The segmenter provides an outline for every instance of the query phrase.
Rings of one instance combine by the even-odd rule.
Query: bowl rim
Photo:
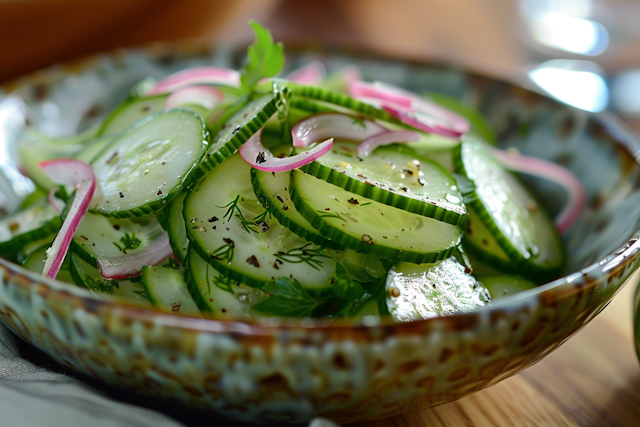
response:
[[[640,226],[622,244],[605,256],[578,270],[536,287],[499,300],[488,306],[478,307],[471,311],[406,322],[395,322],[391,318],[329,319],[264,317],[224,319],[181,314],[141,306],[122,298],[114,297],[97,297],[93,291],[59,281],[45,278],[10,261],[0,258],[0,268],[26,279],[14,281],[13,285],[38,288],[38,292],[51,299],[67,302],[71,299],[78,303],[95,310],[109,312],[119,310],[124,318],[161,323],[167,327],[201,332],[222,333],[233,333],[245,335],[272,335],[282,329],[301,329],[334,333],[350,329],[368,334],[371,328],[382,328],[396,332],[407,332],[424,329],[442,322],[446,325],[468,324],[470,320],[489,315],[493,311],[513,308],[541,298],[550,305],[584,291],[599,283],[598,279],[578,280],[592,273],[613,274],[623,271],[640,253]],[[19,89],[40,84],[50,84],[59,76],[75,74],[97,67],[103,57],[124,58],[131,52],[143,52],[155,58],[168,53],[179,53],[202,52],[215,49],[215,45],[210,39],[187,39],[182,40],[159,42],[91,54],[57,64],[16,77],[0,84],[0,99],[10,96]],[[576,109],[557,100],[542,91],[530,81],[511,77],[497,76],[465,66],[421,59],[405,59],[363,50],[337,49],[328,49],[329,54],[342,54],[353,57],[400,61],[413,66],[427,66],[461,70],[468,75],[516,87],[569,109]],[[585,112],[590,119],[605,127],[609,136],[630,155],[636,164],[640,165],[640,140],[622,120],[608,111],[596,113]],[[328,52],[317,47],[308,48],[294,44],[290,51]],[[562,287],[573,282],[574,286]]]

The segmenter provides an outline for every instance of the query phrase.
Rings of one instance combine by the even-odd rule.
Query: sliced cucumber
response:
[[[158,220],[164,230],[168,233],[170,244],[176,256],[182,265],[184,264],[186,257],[189,243],[186,232],[186,225],[184,220],[183,211],[184,200],[188,193],[187,189],[178,195],[168,206],[157,212]]]
[[[324,103],[332,104],[325,107],[341,112],[348,112],[346,113],[357,112],[363,114],[369,117],[382,120],[400,125],[403,124],[387,111],[379,109],[369,104],[357,100],[345,94],[324,89],[320,87],[287,83],[290,88],[293,96],[308,98],[319,101],[321,106]],[[297,107],[301,108],[303,104],[298,104]],[[341,107],[343,108],[336,108],[333,106]]]
[[[264,125],[277,110],[277,105],[280,100],[281,92],[276,92],[259,97],[253,100],[228,119],[216,135],[200,167],[199,175],[202,175],[216,166],[237,151],[239,147]]]
[[[292,173],[292,199],[297,209],[321,234],[350,249],[382,258],[420,263],[431,262],[449,257],[459,243],[462,233],[459,227],[379,203],[357,195],[295,169]]]
[[[318,290],[330,287],[335,269],[335,261],[326,251],[301,238],[278,223],[276,219],[268,215],[257,199],[251,186],[250,167],[237,153],[211,171],[205,178],[196,184],[184,203],[184,214],[190,243],[204,259],[225,275],[248,286],[260,287],[266,282],[272,282],[279,277],[294,277],[309,290]]]
[[[196,169],[204,155],[208,144],[209,136],[203,121],[200,116],[188,110],[178,109],[156,114],[136,124],[111,144],[92,164],[101,192],[94,197],[90,208],[95,212],[120,217],[141,216],[159,209],[180,193],[184,185],[190,182],[192,174]]]
[[[497,300],[512,295],[516,293],[535,288],[536,284],[522,277],[514,275],[492,275],[490,276],[477,276],[478,279],[486,288],[490,292],[492,300]]]
[[[199,315],[199,310],[188,291],[183,275],[180,271],[171,268],[151,266],[144,266],[142,269],[142,279],[143,285],[149,300],[153,306],[168,311],[176,313],[192,315]]]
[[[121,133],[125,131],[136,122],[152,114],[160,112],[164,110],[166,101],[168,95],[165,94],[151,97],[133,97],[128,99],[108,115],[104,120],[101,127],[97,132],[97,136],[109,135],[113,135]]]
[[[478,214],[479,219],[495,238],[498,244],[520,273],[542,281],[553,278],[561,272],[565,258],[563,246],[551,220],[526,189],[512,174],[504,170],[488,151],[487,146],[480,141],[470,137],[461,144],[456,153],[455,160],[456,171],[465,176],[475,184],[475,189],[468,194],[468,206]]]
[[[27,269],[42,274],[47,256],[46,252],[49,248],[53,240],[49,240],[34,250],[30,252],[22,264],[23,267]],[[64,260],[56,277],[57,280],[69,283],[74,283],[70,273],[70,257],[68,254]]]
[[[49,236],[59,230],[62,223],[59,215],[50,205],[46,198],[28,208],[8,216],[0,220],[0,254],[6,258],[13,259],[17,252],[21,250],[25,245]]]
[[[438,164],[399,144],[379,148],[364,159],[359,159],[356,154],[358,144],[349,142],[334,142],[330,151],[318,159],[301,168],[305,172],[343,188],[348,191],[394,207],[456,225],[460,224],[465,220],[466,210],[454,178]]]
[[[291,172],[274,173],[266,172],[252,168],[251,171],[252,182],[255,193],[265,207],[269,206],[273,215],[278,221],[281,224],[302,238],[321,246],[334,249],[341,249],[339,245],[320,234],[297,210],[290,198]]]
[[[207,262],[202,259],[195,250],[190,250],[188,258],[188,290],[201,311],[211,313],[218,317],[243,317],[252,315],[251,306],[261,301],[264,296],[263,292],[255,288],[240,284],[220,273]]]
[[[104,299],[111,295],[126,299],[130,302],[134,302],[143,306],[147,307],[151,306],[141,281],[129,279],[122,280],[106,279],[102,277],[97,269],[74,253],[70,253],[70,266],[69,270],[74,282],[79,286],[92,290],[95,296]]]
[[[391,268],[388,274],[386,285],[387,296],[386,300],[389,311],[395,321],[410,321],[448,315],[458,312],[470,311],[479,306],[483,306],[489,303],[491,298],[486,288],[467,272],[465,267],[454,258],[449,258],[435,264],[420,264],[400,263]]]
[[[88,143],[84,146],[83,150],[76,155],[75,158],[86,163],[92,163],[118,136],[111,135],[109,136],[99,137]]]
[[[158,222],[155,214],[137,218],[121,219],[94,214],[87,212],[80,223],[71,242],[70,249],[86,261],[95,266],[98,257],[111,257],[138,253],[155,241],[164,231]]]
[[[478,215],[473,209],[469,209],[469,215],[463,239],[463,244],[470,254],[479,260],[496,268],[505,271],[517,271],[517,266],[504,251],[498,243],[496,239],[480,219]]]

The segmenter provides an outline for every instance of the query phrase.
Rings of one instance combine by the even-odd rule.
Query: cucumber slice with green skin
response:
[[[101,214],[121,217],[142,216],[160,209],[180,193],[183,187],[189,184],[193,174],[205,154],[209,140],[209,135],[201,117],[189,110],[177,109],[153,115],[135,125],[113,142],[92,164],[100,192],[94,196],[90,209]]]
[[[51,239],[34,250],[30,252],[22,264],[23,267],[27,269],[42,274],[47,256],[46,252],[51,245],[53,239]],[[74,283],[70,273],[70,257],[66,256],[56,277],[57,280],[69,283]]]
[[[340,107],[363,114],[369,117],[382,120],[406,127],[403,123],[386,111],[377,108],[362,102],[342,93],[332,91],[315,86],[311,86],[288,83],[287,85],[290,89],[293,96],[313,99],[321,102],[325,102]],[[336,110],[341,112],[345,110],[337,108]],[[301,103],[296,107],[301,108]],[[332,109],[332,106],[327,107]]]
[[[449,257],[460,242],[462,233],[459,227],[379,203],[357,195],[295,169],[292,173],[292,188],[291,196],[294,204],[303,217],[324,236],[350,249],[394,261],[405,261],[418,263],[432,262]]]
[[[454,179],[444,168],[429,159],[418,155],[412,150],[397,144],[378,148],[365,159],[358,159],[357,154],[357,143],[337,141],[332,144],[331,151],[314,161],[302,167],[303,171],[354,193],[387,205],[456,225],[462,224],[466,218],[466,210]]]
[[[189,245],[183,213],[184,200],[189,192],[183,191],[165,208],[159,211],[157,215],[159,222],[164,230],[167,232],[172,250],[182,265],[184,264],[186,257]]]
[[[497,300],[527,290],[535,288],[536,284],[522,277],[514,275],[493,275],[489,276],[477,276],[478,281],[482,283],[491,295],[492,300]]]
[[[191,249],[188,256],[188,289],[192,297],[202,312],[208,312],[222,318],[245,317],[252,315],[251,306],[261,301],[265,294],[258,289],[241,284],[222,274],[201,258],[195,250]]]
[[[221,163],[227,158],[236,152],[241,145],[245,142],[263,126],[277,111],[277,105],[281,98],[281,92],[276,92],[265,95],[263,95],[251,101],[227,120],[215,137],[200,167],[199,176],[203,175]]]
[[[26,209],[10,215],[0,220],[0,254],[9,259],[14,259],[15,254],[20,251],[25,245],[49,236],[60,229],[62,222],[59,215],[50,205],[46,198]]]
[[[164,94],[156,96],[137,98],[130,98],[125,101],[117,108],[107,115],[97,133],[97,136],[112,135],[119,134],[125,131],[134,124],[150,115],[160,112],[164,110],[166,101],[168,95]]]
[[[268,215],[255,196],[251,184],[250,167],[237,153],[211,171],[205,178],[196,184],[184,202],[184,216],[187,226],[187,233],[190,243],[205,260],[226,276],[246,285],[260,288],[263,284],[274,281],[279,277],[293,277],[310,291],[320,291],[331,286],[335,270],[335,261],[326,251],[301,238],[278,223],[274,217]]]
[[[75,156],[76,159],[84,162],[89,164],[93,162],[118,136],[105,136],[97,138],[90,142],[86,144],[83,150]]]
[[[459,312],[471,311],[477,307],[487,305],[491,300],[490,294],[483,285],[467,272],[467,268],[462,265],[454,258],[449,258],[435,264],[420,264],[400,263],[391,268],[388,274],[386,285],[387,296],[386,300],[389,311],[394,320],[404,322],[448,315]]]
[[[144,266],[142,269],[142,282],[151,305],[158,308],[175,313],[191,315],[199,315],[199,310],[187,289],[183,274],[179,271],[171,268],[151,266]]]
[[[454,161],[457,172],[465,176],[475,184],[475,189],[466,195],[468,199],[467,205],[477,213],[479,218],[504,252],[511,260],[513,265],[520,273],[537,280],[549,280],[561,272],[565,258],[564,248],[551,220],[526,189],[511,173],[504,170],[482,142],[473,138],[467,138],[457,150]]]
[[[251,167],[251,175],[254,192],[265,208],[269,205],[272,214],[282,226],[287,228],[302,238],[318,245],[333,249],[339,249],[342,247],[323,236],[299,213],[291,200],[289,191],[291,184],[291,172],[272,173],[260,171]]]
[[[72,278],[76,285],[92,290],[95,296],[103,299],[107,299],[109,295],[122,298],[134,303],[147,307],[151,306],[141,281],[128,279],[121,280],[107,279],[103,278],[97,269],[74,253],[69,253],[69,271]]]
[[[212,116],[206,123],[211,135],[215,138],[227,121],[242,109],[249,103],[249,99],[246,97],[242,97],[238,99],[232,99],[226,100],[215,108],[214,109]]]
[[[74,235],[70,245],[71,250],[94,267],[98,257],[111,257],[138,253],[151,244],[164,233],[155,215],[153,214],[138,218],[120,219],[87,212],[81,221]]]
[[[510,257],[504,251],[498,243],[494,236],[484,224],[478,215],[473,209],[469,209],[469,215],[463,239],[463,244],[466,249],[477,258],[482,261],[499,269],[506,271],[510,271],[516,268]]]

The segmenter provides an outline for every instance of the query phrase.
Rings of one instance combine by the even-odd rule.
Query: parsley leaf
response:
[[[284,65],[284,47],[282,42],[274,43],[271,33],[255,21],[249,19],[249,24],[254,30],[256,37],[255,41],[247,50],[247,62],[241,73],[241,89],[248,93],[252,92],[254,87],[262,78],[274,76],[281,71]]]
[[[333,291],[339,298],[352,301],[360,299],[364,295],[365,291],[362,285],[357,281],[353,280],[348,277],[345,269],[341,264],[337,263],[336,266],[336,273],[335,275],[337,280],[333,283],[332,287]]]
[[[260,289],[270,296],[252,307],[254,310],[275,315],[287,317],[311,317],[315,309],[319,306],[331,300],[331,297],[321,298],[313,298],[301,285],[298,280],[284,277],[276,279],[274,282],[268,282]]]

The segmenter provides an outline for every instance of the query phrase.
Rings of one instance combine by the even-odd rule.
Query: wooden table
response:
[[[490,388],[455,402],[430,409],[361,424],[360,427],[512,426],[640,426],[640,367],[634,350],[632,334],[632,300],[634,287],[640,278],[640,274],[635,274],[606,309],[581,331],[553,353],[531,368]]]

